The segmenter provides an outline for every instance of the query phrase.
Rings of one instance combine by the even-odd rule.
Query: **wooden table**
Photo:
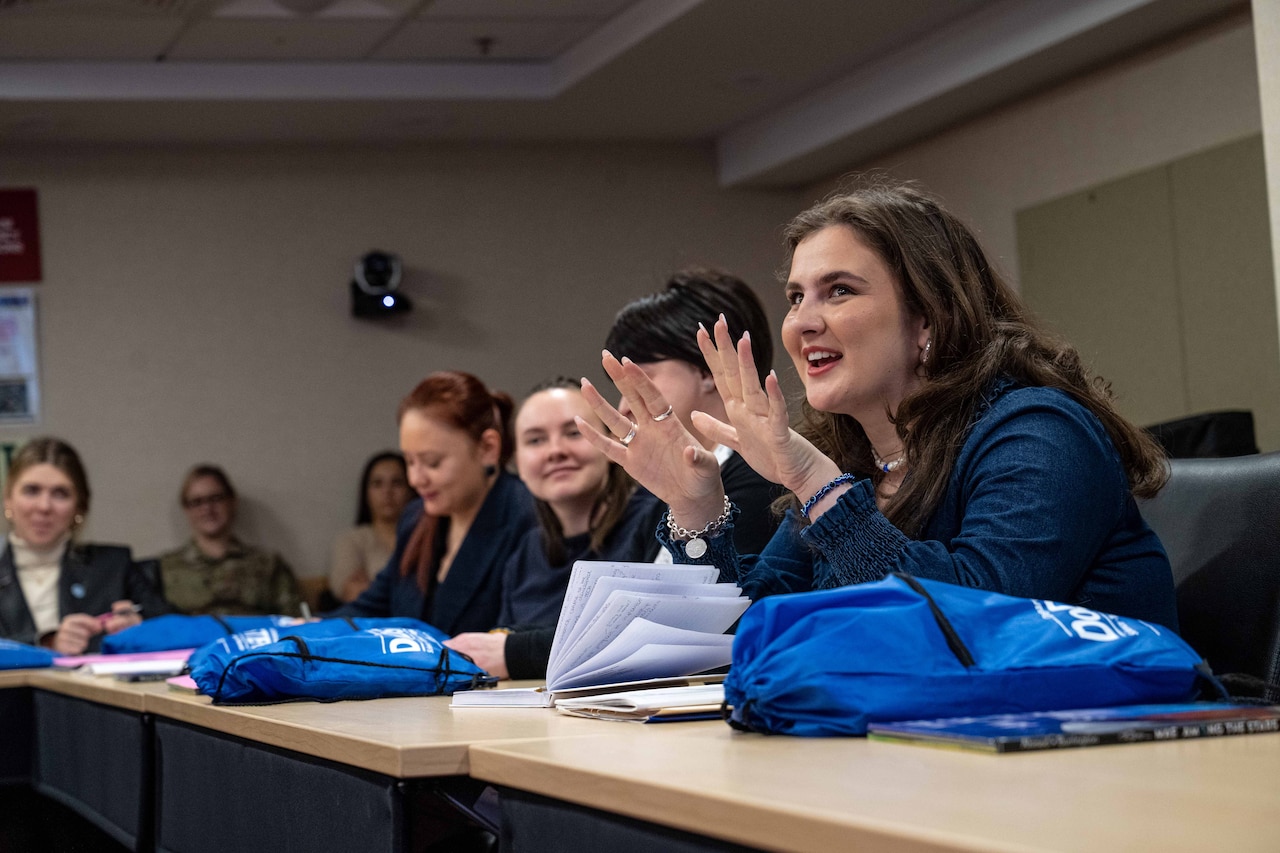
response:
[[[207,729],[368,770],[398,779],[463,775],[469,772],[468,752],[471,745],[485,742],[554,738],[598,733],[595,721],[571,718],[537,708],[449,708],[450,697],[421,697],[327,703],[305,702],[260,706],[213,706],[208,697],[181,693],[150,684],[145,707],[154,714]]]
[[[157,773],[149,784],[140,764],[138,785],[152,784],[154,836],[141,817],[134,846],[162,849],[241,849],[267,815],[274,819],[309,802],[338,823],[350,824],[361,803],[370,807],[355,828],[364,849],[403,847],[414,787],[428,780],[477,780],[502,786],[513,804],[557,807],[544,829],[568,815],[578,831],[557,837],[557,848],[627,850],[625,844],[600,843],[621,831],[654,832],[650,849],[710,849],[721,843],[773,850],[1010,851],[1280,850],[1280,733],[998,756],[853,739],[807,739],[739,734],[716,722],[643,726],[570,718],[542,709],[482,708],[450,709],[447,697],[244,707],[212,706],[207,698],[173,692],[162,684],[132,684],[51,671],[0,674],[0,686],[35,692],[39,727],[62,726],[39,737],[68,736],[68,710],[126,731],[150,732]],[[336,830],[322,820],[312,835],[291,834],[292,849],[329,849]],[[91,763],[67,784],[103,778],[103,767]],[[107,777],[121,789],[125,779],[113,766]],[[212,821],[223,834],[205,834]]]
[[[248,848],[399,850],[433,830],[420,827],[423,812],[445,819],[454,813],[438,804],[442,798],[497,830],[497,810],[486,811],[478,803],[486,786],[469,780],[469,750],[476,744],[570,739],[598,734],[600,722],[567,717],[542,708],[450,708],[448,697],[395,698],[365,702],[291,703],[267,706],[213,706],[207,697],[160,691],[146,694],[146,707],[154,716],[158,761],[157,849],[222,851]],[[291,814],[288,832],[272,837],[263,827],[262,815],[278,816]],[[177,777],[194,764],[206,769],[205,775],[194,779]],[[216,804],[216,818],[198,816],[201,804]],[[637,726],[635,734],[655,734]]]
[[[477,745],[472,751],[471,772],[476,778],[605,812],[768,850],[1015,851],[1280,851],[1280,733],[1004,755],[991,755],[854,739],[810,739],[737,733],[725,728],[698,732],[674,725],[663,738],[640,739],[603,730],[597,737]]]
[[[366,850],[400,850],[414,831],[414,810],[444,794],[463,805],[485,786],[467,780],[469,748],[475,743],[573,737],[598,733],[598,722],[561,716],[542,708],[449,708],[449,697],[423,697],[329,703],[301,702],[262,706],[216,706],[206,697],[174,691],[162,683],[129,683],[63,671],[31,671],[24,680],[35,690],[37,738],[42,745],[36,789],[69,805],[131,848],[167,850],[223,850],[261,848],[327,849],[352,844]],[[103,755],[124,745],[133,757]],[[124,772],[102,770],[125,762]],[[142,795],[151,811],[135,806]]]

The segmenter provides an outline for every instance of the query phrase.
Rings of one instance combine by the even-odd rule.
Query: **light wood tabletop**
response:
[[[22,687],[28,684],[29,674],[40,671],[38,670],[16,669],[18,670],[0,670],[0,689],[14,687]]]
[[[48,669],[16,671],[7,679],[10,687],[26,685],[132,711],[150,713],[194,726],[400,778],[463,775],[469,772],[469,749],[474,743],[587,736],[598,734],[600,722],[558,715],[550,709],[505,707],[450,708],[450,697],[413,697],[326,703],[308,701],[256,706],[213,705],[208,697],[177,691],[162,682],[128,683],[109,677]],[[515,686],[534,686],[536,682],[515,682]],[[689,725],[714,727],[721,724],[705,723]]]
[[[1012,851],[1280,851],[1280,733],[1002,755],[992,755],[853,739],[812,739],[735,733],[724,726],[712,731],[674,726],[637,726],[663,730],[663,738],[643,738],[605,728],[595,737],[475,745],[470,772],[476,778],[692,832],[771,850]]]
[[[563,738],[597,734],[599,722],[567,717],[543,708],[450,708],[450,697],[416,697],[328,703],[301,702],[262,706],[213,706],[207,697],[159,689],[163,685],[147,685],[146,709],[151,713],[228,734],[400,778],[463,775],[469,771],[468,748],[477,743],[530,739]]]
[[[111,676],[97,676],[75,671],[43,669],[29,671],[27,682],[32,687],[140,713],[145,710],[145,689],[156,685],[123,682]]]

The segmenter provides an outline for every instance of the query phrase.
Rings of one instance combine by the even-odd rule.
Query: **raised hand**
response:
[[[718,462],[713,453],[702,447],[679,419],[671,414],[671,407],[641,368],[628,359],[618,360],[606,350],[602,355],[603,367],[624,397],[635,421],[621,414],[586,380],[581,381],[583,396],[610,433],[606,435],[579,417],[577,423],[590,442],[611,460],[619,464],[638,482],[671,507],[673,518],[683,527],[698,529],[718,517],[723,509],[724,493]]]
[[[786,404],[775,373],[770,372],[762,386],[758,381],[748,333],[734,347],[723,314],[714,327],[714,337],[703,327],[697,333],[698,344],[715,380],[730,422],[726,424],[702,412],[693,413],[694,425],[709,438],[738,452],[757,473],[769,480],[781,484],[804,500],[840,473],[838,466],[790,427]]]

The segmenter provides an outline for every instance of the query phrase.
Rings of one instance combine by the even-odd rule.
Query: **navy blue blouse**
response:
[[[959,453],[942,500],[917,541],[905,535],[877,510],[872,482],[861,479],[809,527],[792,512],[759,557],[739,557],[727,535],[716,537],[702,560],[689,560],[680,541],[669,544],[678,562],[711,562],[720,567],[723,580],[737,581],[753,599],[772,594],[834,587],[880,579],[893,571],[1023,597],[1055,600],[1177,628],[1172,572],[1164,548],[1138,512],[1119,455],[1099,419],[1059,389],[1016,386],[1005,381],[993,389],[987,407],[979,414]]]

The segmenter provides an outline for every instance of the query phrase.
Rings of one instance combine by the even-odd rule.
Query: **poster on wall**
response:
[[[35,189],[0,189],[0,282],[40,282],[42,275],[37,210],[37,197]]]
[[[39,416],[39,394],[36,329],[35,293],[31,288],[0,287],[0,425],[35,423]]]

